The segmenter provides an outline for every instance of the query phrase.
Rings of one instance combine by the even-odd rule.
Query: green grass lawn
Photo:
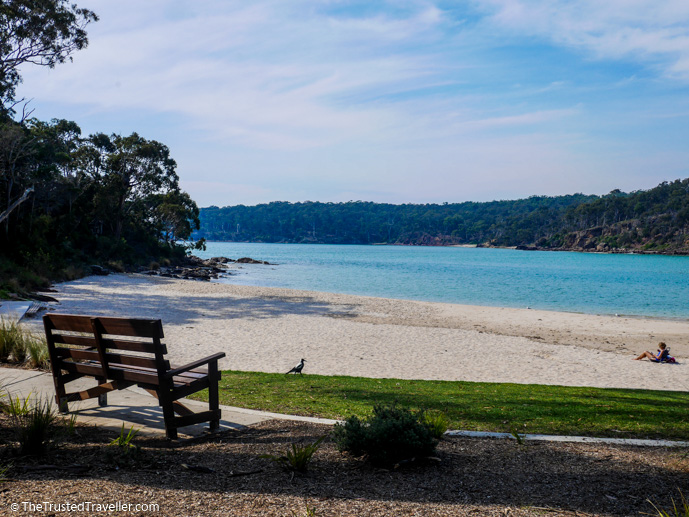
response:
[[[220,386],[220,404],[282,413],[340,419],[353,415],[364,416],[370,414],[374,405],[394,403],[413,409],[441,410],[450,418],[450,429],[530,433],[646,438],[689,439],[689,394],[681,392],[487,383],[387,379],[335,376],[270,374],[254,372],[224,371]],[[207,400],[207,394],[203,391],[197,398]]]

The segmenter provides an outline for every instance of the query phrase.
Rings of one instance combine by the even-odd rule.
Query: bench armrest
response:
[[[214,361],[216,362],[220,359],[225,357],[227,355],[223,352],[212,355],[187,364],[188,365],[181,366],[168,371],[164,374],[164,378],[171,378],[182,373],[189,371]]]

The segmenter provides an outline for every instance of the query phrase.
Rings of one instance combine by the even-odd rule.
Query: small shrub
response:
[[[21,454],[28,455],[41,455],[47,452],[57,433],[57,426],[59,419],[52,407],[49,398],[36,403],[27,414],[15,417],[15,426],[20,447]]]
[[[421,415],[412,413],[409,409],[398,408],[394,405],[390,406],[384,406],[376,405],[374,409],[374,415],[363,421],[354,415],[341,424],[336,424],[333,431],[333,438],[339,450],[357,456],[366,456],[371,463],[378,466],[391,466],[403,460],[418,457],[426,457],[433,453],[438,442],[429,428],[420,421]]]
[[[161,266],[159,266],[161,265],[157,262],[154,261],[149,263],[149,269],[152,270],[159,270]]]
[[[326,436],[322,436],[312,444],[304,445],[292,444],[284,456],[266,455],[262,455],[259,457],[269,459],[280,464],[284,469],[300,472],[305,472],[315,452],[319,449],[320,445]]]
[[[424,411],[420,419],[421,423],[427,427],[431,432],[434,438],[438,439],[438,440],[442,438],[444,434],[448,429],[450,421],[446,415],[439,411]]]

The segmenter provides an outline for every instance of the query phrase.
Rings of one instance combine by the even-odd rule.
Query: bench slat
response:
[[[156,371],[156,360],[152,358],[112,353],[108,352],[106,355],[109,364],[115,363],[123,365],[150,368],[152,371]],[[96,350],[92,350],[65,348],[56,348],[57,355],[62,358],[69,358],[79,360],[90,360],[95,362],[99,362],[99,356]],[[167,371],[171,368],[168,360],[164,360],[163,366]]]
[[[63,314],[46,314],[44,317],[44,321],[49,320],[55,328],[66,331],[83,332],[92,333],[93,331],[90,320],[88,317]]]
[[[189,372],[174,377],[175,382],[191,382],[195,380],[207,377],[207,373],[196,370]],[[157,371],[151,368],[134,366],[126,366],[125,369],[129,369],[134,370],[155,374],[157,375]],[[114,366],[118,367],[123,368],[123,365],[115,364]]]
[[[160,383],[157,375],[140,371],[135,371],[128,369],[117,368],[111,365],[109,372],[109,377],[115,380],[123,380],[132,381],[147,386],[152,386],[157,387]],[[76,372],[96,377],[101,375],[102,370],[100,364],[96,363],[76,363],[68,361],[63,361],[60,366],[64,369],[71,372]]]
[[[104,330],[104,334],[137,337],[160,338],[164,338],[161,320],[133,319],[99,317],[98,319]]]
[[[165,344],[161,344],[157,345],[151,342],[135,341],[131,340],[121,340],[105,338],[102,341],[107,349],[122,350],[137,352],[154,354],[157,350],[163,355],[167,354],[167,349]],[[95,337],[57,334],[53,333],[53,338],[57,347],[61,344],[82,346],[89,347],[96,347]]]

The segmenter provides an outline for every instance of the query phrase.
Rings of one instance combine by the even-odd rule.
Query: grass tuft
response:
[[[421,415],[420,422],[430,430],[433,437],[439,440],[443,437],[444,433],[448,430],[450,422],[447,416],[443,412],[435,410],[430,411],[424,411]]]
[[[269,459],[279,464],[287,470],[301,472],[305,472],[314,455],[320,447],[322,442],[326,436],[320,436],[313,444],[302,445],[293,443],[284,455],[280,456],[266,454],[259,457]]]
[[[47,346],[44,338],[33,333],[27,330],[15,320],[10,319],[0,318],[0,362],[10,362],[22,364],[27,362],[33,367],[45,369],[49,367],[49,360]]]
[[[112,446],[116,446],[122,448],[129,448],[135,446],[131,443],[134,437],[138,434],[139,430],[137,429],[135,430],[133,426],[129,429],[128,433],[125,434],[125,427],[123,422],[119,436],[114,439],[110,444]]]
[[[0,483],[3,483],[9,480],[9,473],[11,470],[13,466],[11,463],[3,464],[5,463],[0,463]]]
[[[0,410],[5,413],[13,417],[22,417],[27,415],[31,409],[30,399],[31,397],[31,393],[23,399],[18,395],[14,398],[8,391],[1,402],[0,400]]]
[[[676,501],[671,497],[672,507],[671,512],[666,511],[659,508],[651,501],[649,500],[647,501],[653,506],[657,513],[655,514],[659,517],[689,517],[689,504],[686,499],[683,493],[679,489],[680,497],[680,505],[678,506]]]
[[[58,416],[54,410],[49,399],[37,401],[26,414],[14,417],[17,436],[20,446],[20,452],[24,455],[41,455],[45,454],[56,437],[57,431],[57,427],[60,422]]]

